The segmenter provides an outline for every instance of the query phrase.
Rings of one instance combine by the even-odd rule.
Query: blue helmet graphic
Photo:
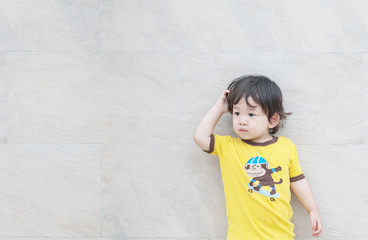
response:
[[[259,156],[255,157],[254,157],[248,160],[247,165],[260,164],[267,164],[267,161],[263,158]]]

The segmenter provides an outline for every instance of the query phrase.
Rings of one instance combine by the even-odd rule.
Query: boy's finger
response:
[[[311,223],[313,234],[313,236],[316,231],[317,229],[318,231],[318,225],[317,221],[313,219],[312,221],[311,219]]]
[[[317,220],[315,224],[312,228],[314,232],[313,231],[313,236],[316,237],[320,236],[322,232],[322,227],[321,222]]]
[[[323,230],[321,221],[320,220],[316,223],[318,223],[318,236],[322,234]]]
[[[314,232],[312,236],[314,237],[318,237],[323,233],[321,232],[323,231],[319,230],[315,232]]]
[[[317,224],[312,224],[312,231],[315,232],[317,228],[316,225]]]

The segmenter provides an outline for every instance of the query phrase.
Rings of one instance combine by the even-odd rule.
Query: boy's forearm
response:
[[[302,204],[305,210],[309,213],[313,211],[318,211],[318,207],[315,201],[312,193],[308,183],[306,179],[304,179],[291,183],[291,188],[301,204]]]
[[[216,105],[214,105],[206,114],[201,121],[197,127],[194,134],[194,140],[199,147],[204,150],[208,150],[209,145],[210,141],[210,137],[213,132],[216,125],[219,120],[223,114],[224,113],[222,109]]]
[[[312,228],[312,235],[313,237],[317,237],[321,235],[323,231],[322,222],[317,205],[314,199],[311,191],[307,181],[306,179],[303,179],[298,181],[291,183],[291,188],[295,194],[299,201],[303,206],[306,211],[308,212],[310,221]]]

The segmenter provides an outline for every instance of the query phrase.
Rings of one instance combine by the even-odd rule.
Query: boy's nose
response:
[[[247,125],[247,120],[244,118],[243,118],[239,120],[239,123],[242,125]]]

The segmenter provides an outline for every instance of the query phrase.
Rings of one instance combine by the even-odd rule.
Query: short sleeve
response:
[[[231,141],[231,137],[229,136],[221,136],[216,134],[212,134],[210,143],[209,150],[204,152],[210,153],[209,154],[218,156],[221,155],[222,152],[224,152],[224,149],[228,148],[229,144]]]
[[[289,172],[290,182],[295,182],[304,178],[305,178],[301,167],[299,163],[297,153],[296,147],[292,142],[291,145],[291,150],[290,163]]]

